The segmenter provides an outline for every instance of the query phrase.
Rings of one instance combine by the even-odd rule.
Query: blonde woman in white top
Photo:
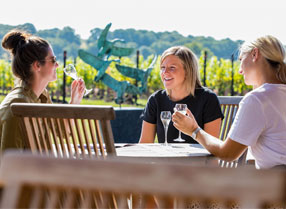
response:
[[[252,154],[254,156],[257,168],[269,168],[281,165],[286,165],[286,107],[285,103],[286,93],[286,67],[285,50],[282,44],[277,38],[270,35],[258,38],[254,41],[242,45],[239,58],[241,62],[240,73],[244,76],[245,84],[253,86],[254,90],[248,93],[240,103],[240,107],[226,141],[223,142],[201,130],[190,111],[188,111],[188,117],[178,113],[173,114],[173,119],[174,126],[186,134],[194,136],[197,141],[213,154],[221,159],[231,161],[240,157],[245,150],[249,147]]]

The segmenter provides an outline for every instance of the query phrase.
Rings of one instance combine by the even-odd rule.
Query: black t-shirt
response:
[[[144,112],[143,120],[149,123],[155,124],[159,143],[164,143],[165,140],[164,135],[164,127],[160,119],[160,115],[161,111],[169,111],[173,114],[176,103],[180,103],[187,104],[188,109],[192,112],[199,126],[204,129],[204,124],[215,120],[224,117],[222,113],[219,101],[215,93],[204,87],[195,89],[195,98],[191,95],[186,97],[179,101],[173,102],[167,95],[166,90],[160,90],[152,94],[149,98],[146,106]],[[171,121],[168,128],[168,133],[167,135],[168,143],[177,143],[172,139],[178,138],[179,133],[177,129],[173,125],[172,121]],[[198,143],[189,136],[182,133],[182,138],[186,140],[185,143]]]

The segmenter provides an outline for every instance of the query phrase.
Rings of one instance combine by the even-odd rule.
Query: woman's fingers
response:
[[[72,86],[71,95],[72,99],[71,97],[71,103],[76,104],[80,104],[81,101],[83,97],[85,89],[85,84],[83,80],[84,79],[79,78],[79,79],[73,81]]]
[[[182,113],[178,112],[174,112],[172,116],[172,120],[175,127],[176,127],[180,120],[181,121],[183,119],[184,115]]]
[[[191,111],[187,108],[186,112],[188,116],[192,115]]]

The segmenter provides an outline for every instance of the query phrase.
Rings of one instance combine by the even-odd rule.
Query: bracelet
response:
[[[201,130],[203,129],[199,127],[195,129],[195,130],[191,135],[192,138],[195,139],[196,139],[197,135],[197,133]]]

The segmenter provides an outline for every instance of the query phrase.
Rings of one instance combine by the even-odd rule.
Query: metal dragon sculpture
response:
[[[101,33],[97,42],[97,46],[99,50],[97,56],[83,50],[79,50],[78,53],[79,57],[85,62],[90,65],[97,70],[97,74],[94,79],[95,82],[102,81],[106,85],[112,89],[118,94],[114,101],[118,104],[122,104],[124,101],[124,93],[130,94],[134,96],[144,93],[147,89],[147,81],[157,59],[157,55],[153,58],[152,62],[147,69],[141,70],[143,69],[134,68],[120,65],[120,60],[108,60],[111,55],[120,57],[124,56],[128,56],[135,50],[132,48],[124,48],[115,45],[119,42],[123,43],[124,41],[120,39],[115,39],[111,41],[107,40],[107,35],[109,30],[111,26],[110,22],[104,29]],[[107,74],[106,72],[111,62],[117,62],[116,69],[123,75],[135,79],[139,84],[140,82],[140,87],[131,84],[127,81],[119,81]]]

